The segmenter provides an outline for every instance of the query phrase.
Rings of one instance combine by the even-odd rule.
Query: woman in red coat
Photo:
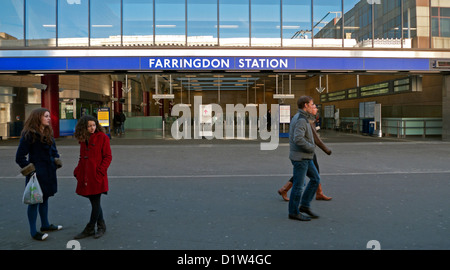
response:
[[[97,119],[89,115],[80,118],[76,126],[74,135],[78,140],[80,144],[80,155],[78,164],[74,171],[74,175],[77,180],[76,194],[89,198],[92,208],[90,220],[83,231],[79,234],[75,236],[75,239],[79,239],[94,235],[94,239],[102,236],[106,230],[106,226],[104,221],[102,209],[100,203],[101,194],[107,194],[108,188],[108,182],[107,171],[112,159],[109,137],[105,133],[104,128],[100,126]],[[97,232],[95,232],[95,224],[97,224]]]

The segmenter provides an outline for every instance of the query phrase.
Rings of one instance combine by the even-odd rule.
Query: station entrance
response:
[[[321,128],[379,136],[442,136],[443,94],[447,86],[445,76],[439,73],[383,72],[360,72],[356,71],[336,72],[281,72],[274,70],[263,70],[244,72],[199,71],[195,72],[177,71],[172,70],[155,72],[71,72],[60,74],[39,73],[35,71],[25,74],[0,74],[0,81],[2,85],[0,136],[5,139],[20,136],[21,124],[33,108],[42,106],[46,95],[55,98],[57,91],[58,109],[57,113],[59,136],[71,136],[77,120],[83,114],[97,115],[100,108],[110,108],[109,120],[111,133],[114,137],[114,115],[122,111],[126,117],[124,128],[129,131],[137,131],[141,134],[169,130],[171,125],[180,115],[172,115],[172,109],[177,104],[187,106],[194,117],[194,97],[201,97],[202,104],[216,104],[225,109],[227,104],[235,105],[241,104],[245,107],[267,104],[269,110],[271,104],[283,105],[291,116],[297,112],[296,100],[302,95],[312,96],[319,109],[317,120]],[[280,128],[281,133],[287,129],[288,123],[282,122]],[[245,122],[247,131],[250,123],[247,116]],[[218,115],[212,115],[212,120],[217,121]]]

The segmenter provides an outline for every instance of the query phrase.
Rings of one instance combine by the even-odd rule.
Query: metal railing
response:
[[[442,119],[432,118],[434,119],[410,119],[392,120],[388,119],[382,120],[382,129],[386,136],[395,135],[399,138],[404,138],[408,135],[418,135],[424,137],[428,135],[442,135]]]

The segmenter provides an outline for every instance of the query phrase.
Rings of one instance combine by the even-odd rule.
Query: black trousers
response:
[[[89,224],[94,225],[99,221],[103,220],[103,214],[101,206],[101,194],[98,194],[94,195],[89,195],[85,197],[89,198],[92,208]]]

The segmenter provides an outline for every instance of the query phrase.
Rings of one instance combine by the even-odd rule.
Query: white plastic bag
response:
[[[32,204],[43,203],[43,193],[40,186],[36,176],[36,174],[33,174],[25,188],[25,190],[23,196],[23,203],[28,204]]]

